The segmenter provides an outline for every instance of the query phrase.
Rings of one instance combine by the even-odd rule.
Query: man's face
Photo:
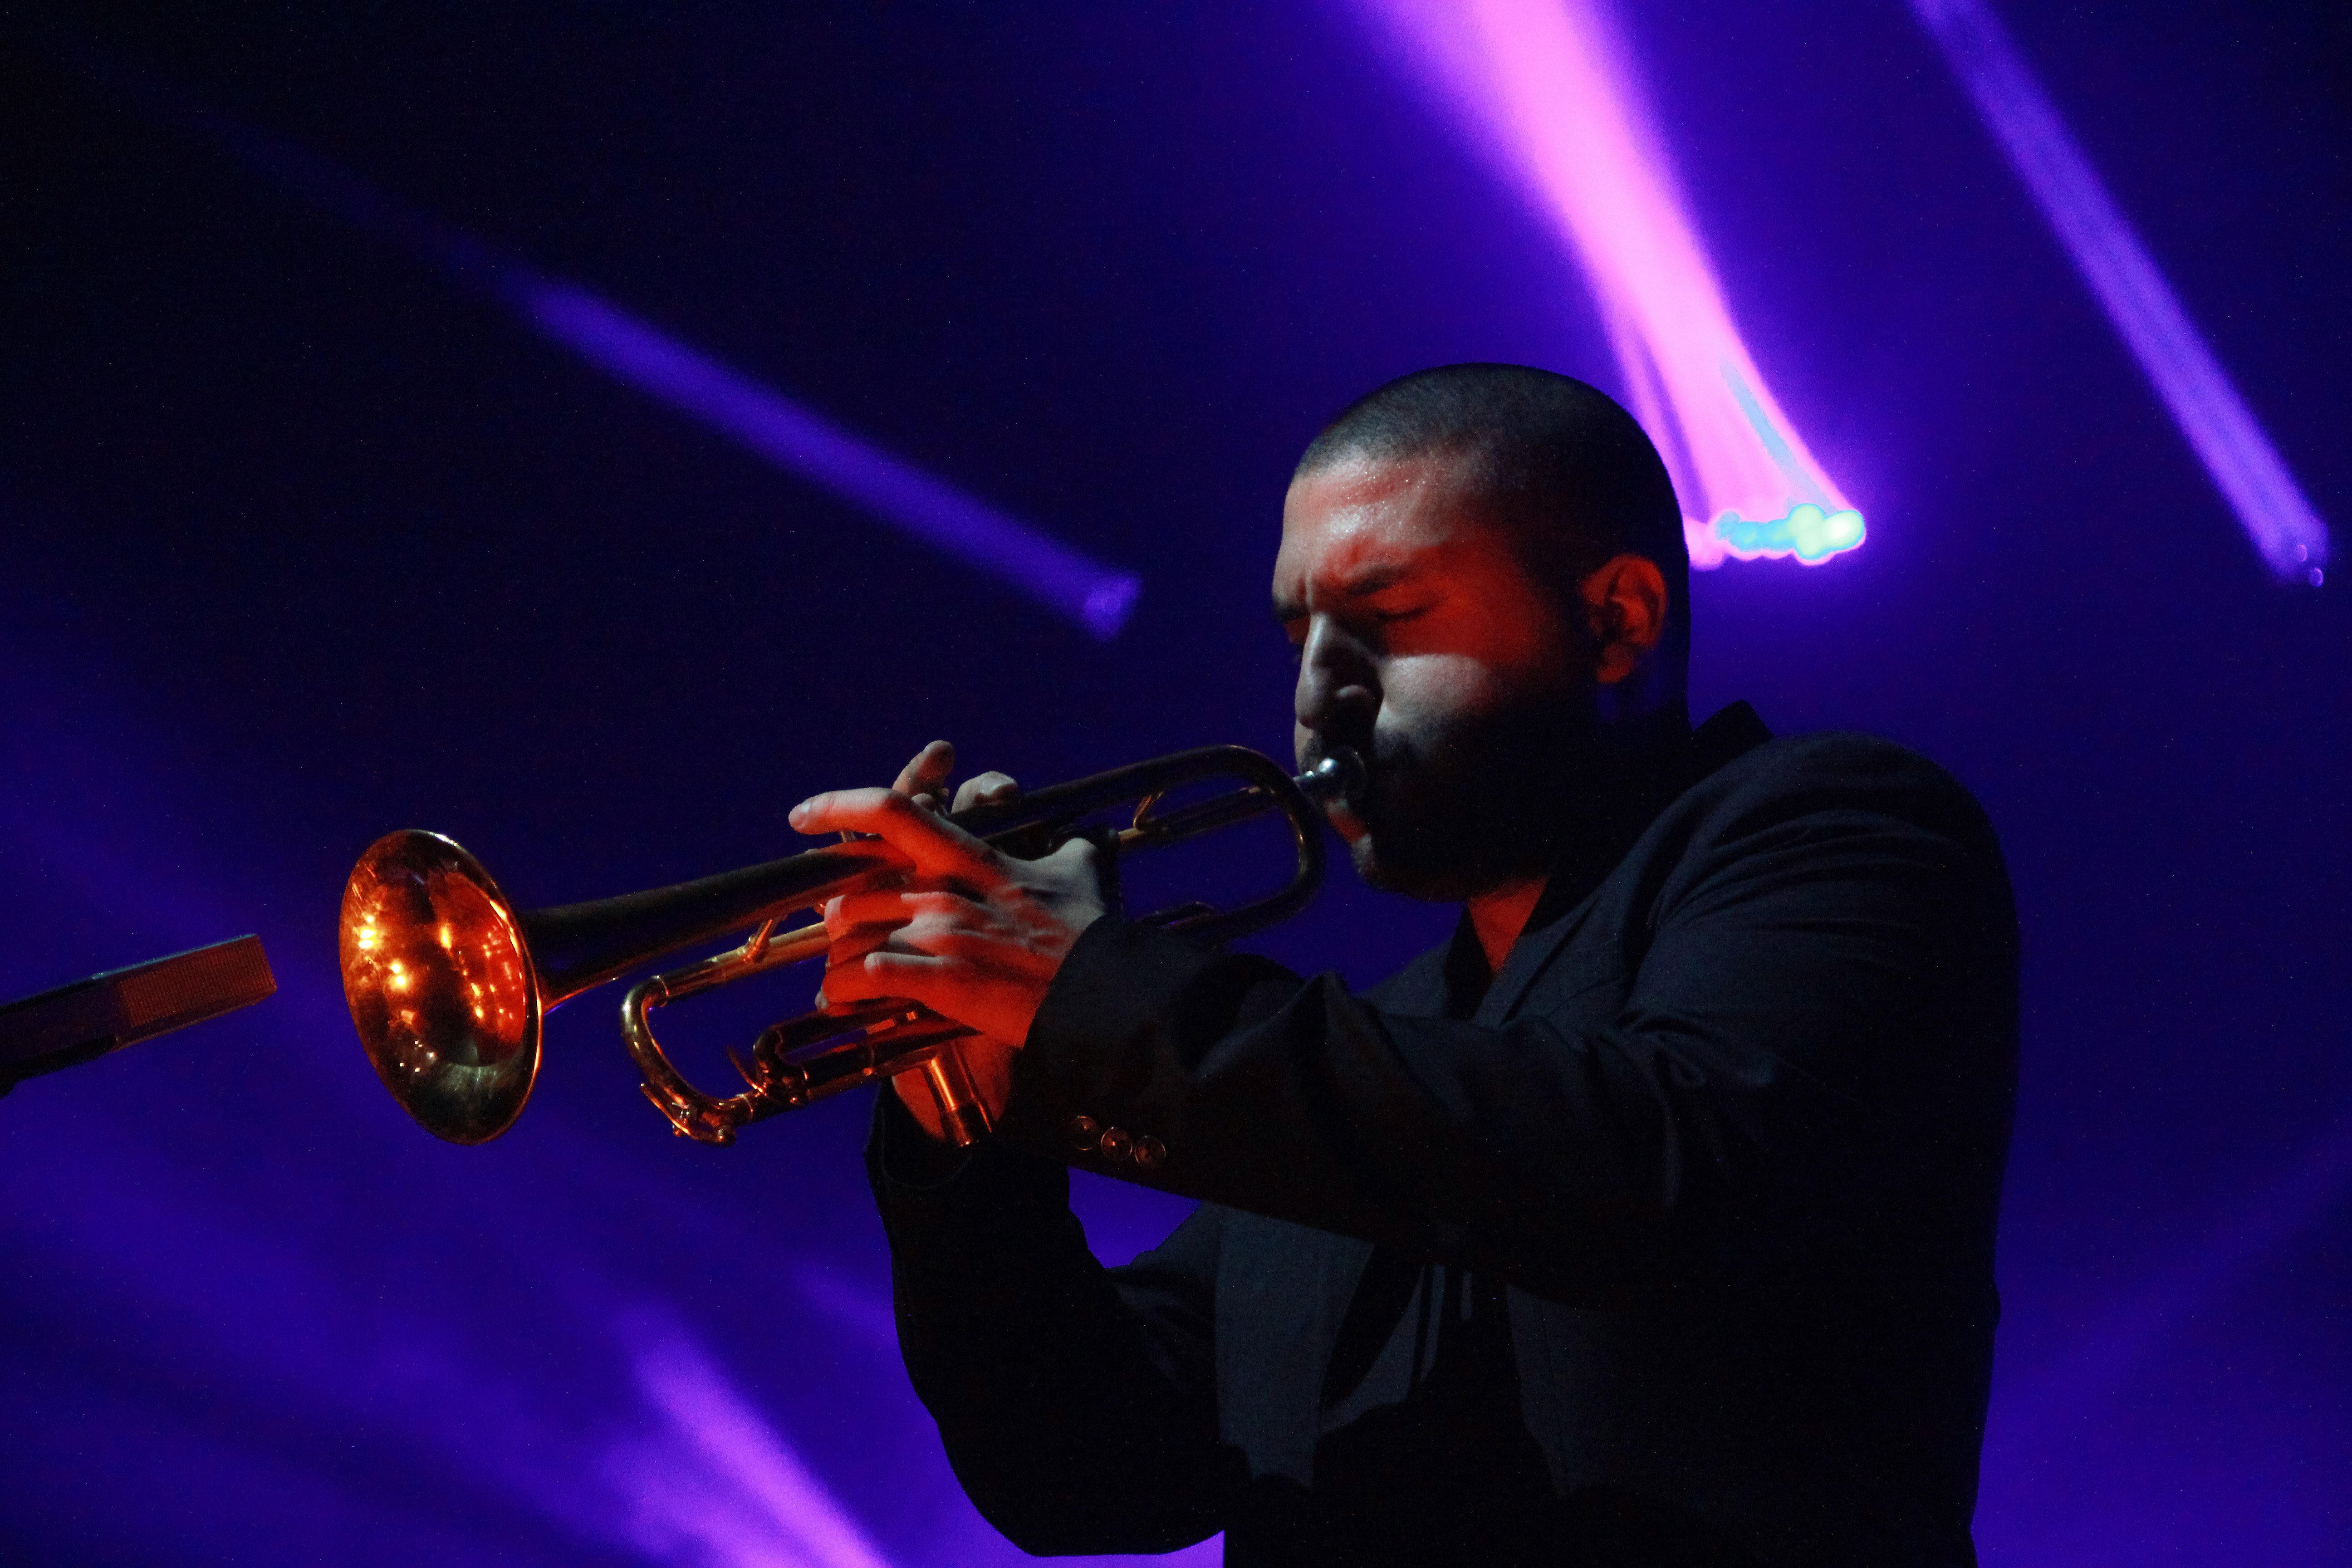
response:
[[[1274,583],[1275,610],[1298,656],[1295,742],[1302,767],[1339,745],[1358,750],[1370,772],[1362,797],[1331,816],[1368,882],[1424,899],[1461,899],[1544,872],[1558,850],[1565,769],[1593,722],[1593,679],[1555,593],[1528,574],[1505,532],[1480,519],[1462,458],[1436,454],[1403,460],[1351,459],[1299,479],[1288,493]]]

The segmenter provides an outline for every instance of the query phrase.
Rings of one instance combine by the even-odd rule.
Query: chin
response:
[[[1477,889],[1459,868],[1416,866],[1380,854],[1377,836],[1368,834],[1349,845],[1357,873],[1368,886],[1379,891],[1394,893],[1423,901],[1448,902],[1464,900]]]

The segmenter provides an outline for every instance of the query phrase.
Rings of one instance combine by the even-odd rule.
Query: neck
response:
[[[1466,900],[1467,912],[1491,973],[1499,973],[1510,950],[1539,900],[1549,879],[1548,874],[1534,877]]]
[[[1596,879],[1620,857],[1656,806],[1651,796],[1662,773],[1669,773],[1690,731],[1686,709],[1679,699],[1614,718],[1596,730],[1587,759],[1586,794],[1561,859],[1570,880]],[[1554,867],[1468,898],[1465,905],[1491,973],[1498,973],[1552,880]]]

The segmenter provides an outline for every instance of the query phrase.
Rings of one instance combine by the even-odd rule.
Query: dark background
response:
[[[637,1099],[602,994],[558,1015],[531,1114],[501,1143],[459,1151],[413,1130],[376,1084],[341,1013],[331,926],[349,861],[395,825],[451,832],[527,904],[619,892],[785,851],[784,806],[819,786],[883,779],[934,733],[1036,782],[1210,740],[1286,747],[1288,657],[1264,608],[1282,483],[1318,422],[1378,381],[1432,362],[1508,358],[1617,384],[1576,269],[1398,79],[1342,6],[469,4],[16,8],[0,35],[0,996],[249,929],[264,935],[283,990],[264,1007],[16,1090],[0,1120],[0,1561],[142,1563],[824,1562],[741,1464],[803,1465],[894,1564],[1010,1559],[959,1497],[888,1343],[886,1262],[857,1167],[863,1097],[760,1130],[724,1153],[677,1143]],[[1932,47],[1898,0],[1627,7],[1635,53],[1745,333],[1795,423],[1870,518],[1870,542],[1822,569],[1738,563],[1696,580],[1696,707],[1748,697],[1779,730],[1861,727],[1919,746],[1978,790],[2005,835],[2027,936],[2025,1076],[2000,1256],[2006,1314],[1978,1533],[1989,1562],[2335,1563],[2352,1540],[2352,1053],[2346,1052],[2347,597],[2271,580]],[[2322,514],[2351,527],[2352,22],[2340,5],[2113,3],[2009,7],[2021,46]],[[324,216],[90,74],[90,48],[134,64],[621,305],[1144,581],[1136,617],[1108,647],[572,359],[410,256]],[[1367,984],[1444,931],[1449,915],[1339,888],[1267,949]],[[806,990],[792,980],[675,1018],[699,1069]],[[1098,1250],[1128,1256],[1179,1211],[1106,1184],[1080,1194]]]

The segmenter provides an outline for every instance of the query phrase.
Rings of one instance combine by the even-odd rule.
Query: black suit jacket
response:
[[[1225,1530],[1227,1563],[1966,1563],[1997,1308],[1991,1247],[2015,1077],[2017,954],[2012,901],[1993,833],[1969,795],[1933,764],[1884,741],[1834,734],[1773,741],[1743,704],[1718,715],[1571,856],[1491,984],[1466,933],[1365,995],[1111,917],[1087,931],[1037,1015],[998,1136],[969,1158],[943,1159],[886,1095],[868,1163],[892,1248],[902,1348],[972,1500],[1012,1539],[1033,1552],[1165,1551]],[[1162,1247],[1120,1269],[1099,1267],[1067,1210],[1065,1162],[1205,1200]]]

